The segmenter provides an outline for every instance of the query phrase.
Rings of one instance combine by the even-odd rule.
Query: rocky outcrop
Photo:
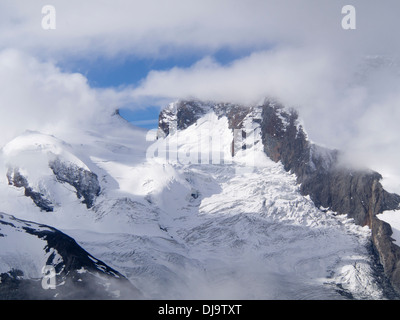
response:
[[[80,199],[83,197],[82,203],[86,205],[88,209],[92,207],[94,203],[95,198],[99,195],[101,190],[97,175],[74,164],[70,163],[65,163],[58,159],[50,162],[49,165],[57,179],[59,181],[63,183],[67,183],[74,187],[76,190],[77,197]]]
[[[22,174],[18,168],[9,168],[7,172],[7,177],[9,185],[15,186],[15,187],[24,189],[24,195],[31,198],[34,203],[43,211],[49,212],[53,212],[54,207],[51,201],[47,199],[43,193],[36,191],[30,186],[28,181],[26,177]]]
[[[267,155],[275,162],[281,161],[284,166],[285,170],[295,172],[300,181],[305,176],[311,173],[312,167],[312,160],[311,146],[301,125],[298,124],[298,116],[296,111],[292,110],[287,111],[279,104],[273,101],[266,101],[262,107],[262,122],[261,126],[262,132],[262,140],[264,145],[264,149]]]
[[[58,181],[62,183],[67,183],[75,188],[78,199],[83,198],[82,202],[89,209],[92,207],[97,196],[99,196],[101,190],[97,175],[74,164],[62,162],[61,160],[57,159],[49,162],[49,166],[52,170]],[[46,198],[45,194],[39,190],[35,190],[35,188],[30,185],[28,179],[20,172],[19,168],[14,168],[10,167],[7,172],[8,184],[18,188],[24,188],[24,195],[32,199],[36,206],[40,208],[40,210],[48,212],[54,212],[54,207],[53,202]]]
[[[373,245],[387,276],[396,291],[400,294],[400,247],[394,244],[391,238],[392,232],[390,225],[380,220],[377,215],[383,211],[399,209],[400,195],[390,193],[384,190],[380,182],[382,177],[379,173],[369,170],[356,170],[352,168],[346,167],[339,163],[340,152],[336,150],[330,150],[311,144],[298,121],[298,114],[293,110],[288,110],[275,102],[267,100],[263,105],[262,137],[266,154],[274,161],[281,161],[286,170],[296,174],[297,180],[300,185],[300,190],[303,195],[309,195],[317,207],[322,207],[341,214],[345,214],[354,219],[355,223],[362,226],[367,226],[371,229]]]
[[[397,293],[399,293],[400,273],[400,247],[394,244],[391,237],[393,232],[389,224],[381,220],[376,217],[374,217],[371,222],[372,230],[372,241],[377,252],[379,257],[379,260],[382,265],[386,275]]]
[[[382,176],[378,173],[371,170],[354,169],[340,164],[340,151],[328,149],[311,143],[298,119],[298,114],[295,110],[286,108],[276,100],[266,99],[262,104],[249,107],[226,103],[207,103],[196,101],[179,101],[160,113],[159,129],[164,137],[168,135],[171,121],[175,121],[178,130],[183,129],[196,122],[202,115],[211,110],[221,117],[226,115],[231,129],[240,129],[244,118],[255,108],[262,108],[262,114],[260,126],[265,153],[275,162],[280,161],[286,170],[296,175],[301,194],[310,196],[316,206],[324,210],[331,210],[340,214],[347,214],[349,218],[353,218],[355,223],[362,226],[367,226],[371,229],[373,246],[387,276],[395,290],[400,294],[400,247],[394,244],[391,238],[392,232],[390,225],[380,220],[377,215],[383,211],[399,209],[400,201],[400,196],[385,191],[380,182]]]
[[[179,100],[178,102],[172,103],[160,112],[159,119],[159,137],[165,137],[175,130],[183,130],[192,125],[209,111],[214,111],[219,118],[225,116],[226,116],[228,120],[229,128],[233,129],[237,129],[241,128],[242,122],[252,109],[247,106],[229,103],[222,103],[206,102],[194,100]]]
[[[196,122],[199,119],[207,112],[206,104],[200,101],[187,101],[183,100],[171,104],[160,112],[158,125],[159,127],[159,136],[166,136],[171,133],[175,130],[181,130],[185,129]]]
[[[64,233],[52,227],[29,221],[22,220],[0,212],[0,228],[5,238],[14,233],[25,234],[29,237],[42,239],[44,245],[42,253],[32,252],[33,255],[42,255],[48,258],[44,265],[54,268],[55,274],[54,288],[43,288],[41,279],[27,277],[22,270],[14,269],[0,274],[0,300],[41,299],[114,299],[141,298],[141,293],[120,273],[94,257],[77,244],[75,240]]]

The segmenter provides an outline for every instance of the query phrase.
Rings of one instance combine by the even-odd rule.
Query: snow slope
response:
[[[383,299],[383,292],[377,280],[368,249],[370,232],[367,228],[361,228],[345,217],[317,209],[309,198],[300,195],[295,177],[284,170],[281,164],[272,162],[263,152],[258,119],[261,110],[254,109],[242,122],[249,133],[243,140],[234,139],[234,133],[228,126],[227,118],[216,114],[210,108],[201,118],[187,128],[154,141],[149,141],[154,134],[132,127],[116,116],[101,126],[83,129],[79,132],[59,133],[56,137],[29,132],[9,143],[2,151],[2,172],[0,176],[0,210],[18,217],[54,226],[72,237],[87,251],[124,275],[149,299],[339,299],[350,297],[361,299]],[[84,205],[71,185],[58,181],[49,167],[49,162],[54,156],[96,175],[101,189],[90,209]],[[31,185],[55,204],[53,212],[43,212],[18,188],[7,183],[6,175],[9,165],[18,166]],[[236,148],[232,158],[232,140],[247,148]],[[21,247],[15,246],[15,252],[19,252]]]
[[[382,214],[378,215],[378,218],[383,221],[387,222],[391,227],[393,232],[392,237],[395,241],[395,244],[400,245],[400,210],[395,210],[391,211],[384,211]]]

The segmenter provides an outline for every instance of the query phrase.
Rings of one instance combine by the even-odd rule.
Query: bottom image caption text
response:
[[[242,305],[225,305],[227,304],[218,305],[220,304],[212,305],[205,304],[200,308],[188,306],[173,306],[166,304],[158,308],[158,315],[181,315],[189,318],[193,314],[200,314],[211,317],[215,315],[239,315]]]

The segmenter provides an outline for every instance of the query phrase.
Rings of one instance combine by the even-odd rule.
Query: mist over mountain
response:
[[[336,1],[248,0],[197,1],[173,0],[128,1],[54,0],[46,5],[39,1],[3,0],[0,4],[0,268],[0,299],[398,299],[400,288],[400,218],[400,153],[398,148],[400,111],[399,20],[400,3],[396,0],[381,2],[369,0]],[[155,124],[159,126],[150,131],[131,124]]]
[[[59,137],[34,131],[25,132],[2,147],[2,169],[0,194],[5,204],[0,226],[2,290],[2,299],[34,298],[63,299],[74,298],[95,299],[306,299],[395,299],[399,291],[398,264],[398,247],[392,238],[391,225],[379,219],[381,213],[399,211],[400,196],[385,191],[380,182],[382,176],[371,170],[347,168],[339,161],[340,151],[320,147],[310,141],[295,109],[287,108],[276,100],[266,99],[253,105],[193,100],[179,100],[166,106],[159,115],[159,130],[147,132],[131,125],[119,116],[118,112],[110,114],[102,125],[84,127]],[[46,266],[55,269],[56,289],[44,289],[40,287],[45,275],[40,272]]]

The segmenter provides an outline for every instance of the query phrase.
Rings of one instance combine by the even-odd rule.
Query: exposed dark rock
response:
[[[235,104],[227,103],[220,103],[213,105],[213,107],[214,112],[218,115],[218,117],[226,116],[228,120],[228,124],[230,129],[241,129],[242,127],[243,121],[247,115],[248,115],[251,110],[249,107]]]
[[[300,178],[310,173],[312,169],[309,165],[311,160],[311,147],[301,125],[298,125],[298,113],[294,110],[286,111],[282,106],[272,101],[268,101],[263,105],[261,130],[265,153],[275,162],[281,161],[284,166],[285,170],[294,172]]]
[[[47,244],[44,248],[44,253],[50,254],[45,266],[50,266],[54,268],[56,275],[56,285],[55,289],[49,289],[45,290],[42,286],[42,279],[31,279],[25,278],[22,270],[11,270],[6,273],[0,274],[0,299],[11,299],[15,300],[22,299],[114,299],[136,299],[141,298],[140,292],[120,273],[94,257],[77,244],[75,240],[62,232],[52,227],[18,219],[8,216],[14,223],[2,220],[6,214],[1,214],[0,218],[9,228],[13,228],[44,240]],[[118,298],[113,294],[117,291],[119,294]]]
[[[82,203],[86,204],[87,208],[91,208],[93,206],[95,198],[99,195],[101,190],[97,175],[74,164],[70,163],[65,163],[58,159],[57,159],[50,162],[49,165],[56,177],[58,181],[69,184],[76,189],[77,196],[80,200],[83,197]]]
[[[238,129],[242,128],[242,122],[246,116],[251,110],[249,107],[230,103],[221,103],[205,102],[193,100],[181,100],[160,111],[159,120],[159,128],[163,134],[165,136],[169,135],[172,130],[181,130],[185,129],[193,124],[209,111],[213,110],[218,117],[226,116],[229,124],[229,128],[234,129]]]
[[[30,197],[33,201],[42,211],[51,212],[54,210],[53,204],[50,200],[46,199],[44,195],[41,193],[33,190],[33,188],[29,186],[29,182],[20,172],[18,168],[9,168],[7,173],[7,177],[9,185],[12,185],[18,188],[24,188],[24,192],[25,196]]]
[[[358,224],[371,226],[372,219],[375,215],[384,211],[398,209],[400,202],[400,196],[386,192],[379,181],[383,178],[379,173],[369,170],[357,170],[345,167],[339,163],[340,151],[324,149],[308,142],[307,138],[302,128],[297,122],[298,115],[295,111],[286,112],[283,107],[267,101],[263,106],[262,137],[266,154],[274,161],[281,161],[286,170],[296,174],[302,194],[309,195],[316,205],[328,208],[341,214],[347,214]]]
[[[36,229],[31,227],[23,227],[23,230],[28,233],[46,241],[48,243],[44,251],[48,253],[55,249],[58,254],[62,257],[62,261],[57,262],[54,253],[50,255],[46,264],[54,266],[57,272],[70,272],[68,271],[84,268],[89,271],[95,271],[102,270],[104,273],[115,276],[119,278],[124,278],[118,272],[110,268],[103,263],[92,256],[79,246],[74,239],[59,231],[51,227],[40,225],[40,229]]]
[[[93,206],[95,198],[99,195],[101,190],[97,175],[74,164],[70,163],[65,163],[57,159],[50,162],[49,165],[56,177],[58,181],[69,184],[75,188],[77,196],[79,199],[83,198],[82,203],[86,204],[87,208],[91,208]],[[50,212],[54,212],[54,205],[50,200],[46,199],[45,195],[40,192],[34,190],[29,184],[27,178],[23,176],[18,168],[9,168],[7,174],[8,183],[18,188],[24,188],[24,192],[25,196],[30,197],[37,206],[43,211]]]
[[[182,100],[177,107],[177,130],[181,130],[185,129],[196,122],[203,114],[204,116],[204,109],[198,104],[194,102],[195,103],[190,103],[183,101]]]
[[[340,152],[324,148],[309,142],[307,136],[298,120],[298,115],[295,110],[287,109],[277,101],[267,99],[261,106],[262,110],[262,118],[261,122],[262,138],[265,153],[275,162],[281,161],[285,170],[295,174],[300,187],[300,192],[304,195],[309,195],[317,207],[322,207],[341,214],[347,214],[358,225],[367,226],[371,229],[373,246],[387,276],[394,289],[400,294],[400,247],[394,244],[391,238],[392,231],[390,225],[378,219],[377,215],[383,211],[399,209],[400,201],[400,195],[390,193],[384,190],[380,182],[382,177],[379,173],[369,170],[364,170],[345,167],[339,164]],[[186,101],[176,105],[176,110],[169,109],[164,113],[160,113],[160,129],[168,136],[168,123],[172,119],[178,123],[178,130],[183,129],[196,121],[208,110],[213,110],[219,116],[227,116],[231,129],[240,129],[243,120],[252,108],[226,103],[203,103],[206,107],[199,111],[200,102]]]
[[[303,195],[309,195],[317,207],[324,207],[340,214],[345,214],[354,219],[355,223],[362,226],[368,225],[371,230],[373,245],[383,266],[385,273],[396,291],[400,294],[400,247],[394,244],[391,238],[392,231],[390,225],[378,219],[377,215],[383,211],[398,209],[400,204],[400,196],[385,191],[379,181],[383,178],[379,173],[369,170],[357,170],[339,165],[339,150],[328,150],[309,143],[303,129],[297,122],[298,115],[295,111],[287,111],[280,105],[267,100],[263,106],[262,137],[266,154],[274,161],[281,161],[285,169],[295,174],[300,185],[300,190]]]
[[[375,251],[384,270],[395,290],[399,294],[400,292],[400,247],[394,244],[391,237],[393,232],[389,224],[381,220],[376,217],[374,217],[371,224],[372,228],[372,240],[374,247]]]
[[[182,100],[175,103],[164,109],[160,112],[159,119],[159,128],[165,136],[171,133],[175,130],[181,130],[185,129],[194,123],[204,115],[206,111],[204,107],[204,103],[197,101],[186,101]]]
[[[21,276],[17,276],[14,269],[8,272],[0,274],[0,300],[103,300],[126,299],[137,299],[141,297],[135,291],[131,292],[133,286],[125,284],[121,285],[116,284],[113,280],[108,280],[102,279],[95,275],[90,273],[81,273],[74,271],[70,273],[67,277],[57,277],[56,289],[44,289],[42,285],[42,279],[34,279],[24,278],[22,271],[17,270]],[[120,296],[113,295],[112,292],[107,291],[106,287],[119,292]]]

